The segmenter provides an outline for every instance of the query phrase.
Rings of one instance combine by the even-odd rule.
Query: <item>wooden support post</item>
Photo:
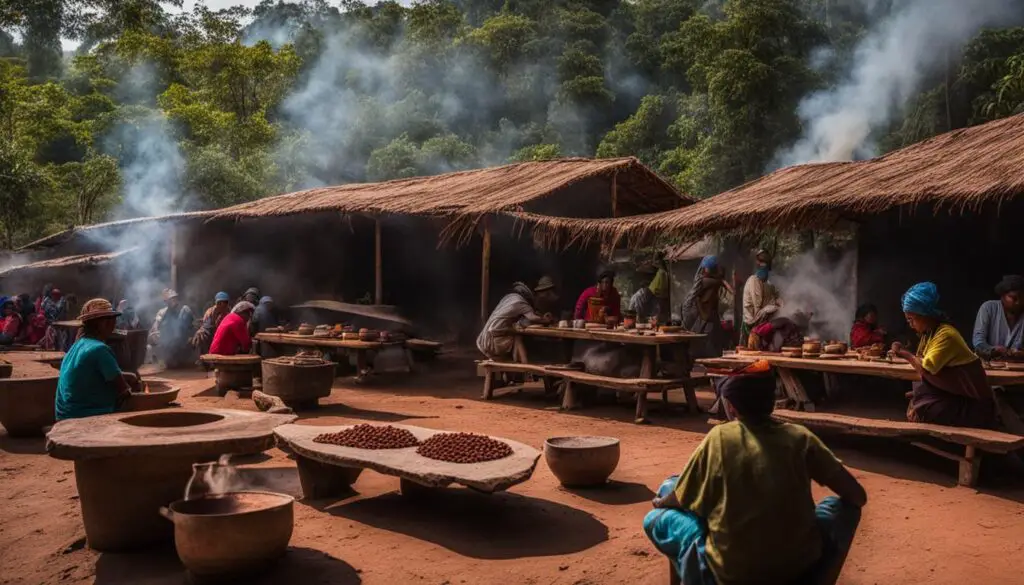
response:
[[[383,290],[382,267],[382,238],[380,217],[375,218],[375,304],[379,305],[383,305]]]
[[[481,314],[481,323],[486,322],[489,314],[489,292],[490,270],[491,246],[491,233],[486,218],[483,227],[482,257],[481,272]]]
[[[484,376],[484,383],[482,395],[483,400],[488,400],[492,399],[493,395],[494,372],[489,369],[487,369]]]
[[[788,397],[796,403],[796,409],[811,412],[815,411],[814,403],[810,399],[802,385],[795,375],[793,371],[788,368],[776,368]]]
[[[176,290],[179,288],[178,281],[178,227],[172,224],[169,242],[170,267],[169,284],[169,288]]]
[[[611,188],[611,217],[618,217],[618,205],[617,172],[615,172],[612,177]]]
[[[654,352],[653,348],[645,347],[639,375],[640,378],[649,379],[653,377],[654,369]],[[647,414],[647,391],[642,389],[637,392],[637,403],[634,423],[638,424],[647,422],[646,418]]]
[[[976,451],[975,446],[967,445],[965,451],[965,457],[959,463],[958,483],[962,486],[973,487],[976,485],[980,469],[981,457]]]
[[[513,361],[518,363],[529,364],[528,355],[523,337],[519,335],[515,335],[514,340],[513,357]]]
[[[576,407],[575,398],[575,384],[570,380],[564,380],[564,389],[562,406],[562,410],[570,410]]]
[[[735,345],[747,346],[747,342],[742,333],[743,320],[742,301],[742,291],[740,286],[738,273],[734,267],[732,273],[733,297],[733,334],[736,340]]]

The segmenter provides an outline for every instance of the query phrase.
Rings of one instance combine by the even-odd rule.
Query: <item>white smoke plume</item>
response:
[[[918,91],[925,77],[944,64],[948,52],[957,50],[983,27],[1003,23],[1014,16],[1014,0],[895,0],[891,15],[875,24],[855,49],[852,66],[846,79],[836,87],[810,95],[800,103],[798,112],[804,126],[804,135],[795,145],[777,154],[771,168],[809,162],[855,160],[876,155],[875,133],[889,125]],[[862,0],[867,6],[874,0]]]
[[[812,250],[787,261],[785,266],[772,276],[771,281],[779,288],[784,304],[779,317],[790,317],[798,311],[812,314],[809,333],[824,340],[847,340],[853,322],[856,303],[856,252],[852,251],[845,254],[837,261],[824,259],[818,252]]]

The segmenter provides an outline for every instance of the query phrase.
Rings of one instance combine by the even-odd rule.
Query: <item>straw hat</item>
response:
[[[534,290],[534,292],[538,293],[554,289],[555,285],[552,279],[547,276],[542,276],[539,280],[537,285]]]
[[[78,319],[83,322],[96,319],[115,317],[120,316],[121,313],[113,309],[111,303],[105,299],[99,298],[87,301],[83,306]]]

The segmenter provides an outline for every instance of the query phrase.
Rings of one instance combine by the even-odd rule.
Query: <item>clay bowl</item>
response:
[[[174,524],[175,547],[179,557],[188,571],[195,577],[208,578],[212,577],[227,578],[253,574],[284,555],[291,537],[294,523],[293,498],[287,495],[260,491],[241,491],[177,501],[168,506],[160,508],[160,513]]]
[[[44,377],[0,379],[0,422],[11,436],[35,436],[43,434],[43,428],[54,424],[54,406],[58,380],[58,375]]]
[[[121,407],[120,411],[136,411],[151,410],[166,407],[177,398],[181,387],[174,386],[170,380],[152,378],[142,381],[147,388],[147,392],[133,393]]]
[[[604,485],[617,466],[620,456],[620,442],[617,438],[594,436],[573,436],[569,437],[554,437],[546,440],[544,446],[545,459],[552,472],[564,487],[588,487]]]

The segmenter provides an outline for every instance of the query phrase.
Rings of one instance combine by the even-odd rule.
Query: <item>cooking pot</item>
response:
[[[285,553],[293,530],[294,514],[293,510],[294,498],[288,495],[259,491],[240,491],[178,501],[160,509],[160,513],[174,524],[175,546],[179,557],[188,571],[199,577],[245,575],[259,570]]]

